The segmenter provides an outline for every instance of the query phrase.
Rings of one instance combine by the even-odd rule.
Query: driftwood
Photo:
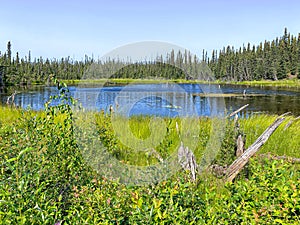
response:
[[[239,126],[237,113],[238,113],[247,107],[250,104],[246,104],[226,117],[230,117],[235,116],[234,123],[236,131],[239,133],[236,142],[237,147],[236,154],[237,158],[229,167],[225,166],[216,165],[216,164],[209,166],[208,170],[218,176],[225,176],[226,181],[232,182],[238,174],[244,167],[248,163],[250,159],[266,142],[277,128],[282,124],[285,119],[286,114],[287,116],[291,112],[285,113],[277,118],[260,136],[248,149],[244,149],[245,144],[243,140],[243,135],[239,131]],[[178,150],[178,160],[180,164],[183,169],[191,171],[191,177],[194,182],[196,178],[197,168],[196,160],[194,154],[186,146],[186,149],[181,141],[181,145]],[[293,158],[285,156],[272,156],[271,159],[279,160],[282,159],[287,160],[294,163],[300,163],[300,158]],[[296,120],[300,119],[300,116],[295,119],[291,121],[286,126],[285,130]],[[176,122],[176,128],[178,132],[178,125]]]
[[[230,182],[232,181],[248,162],[251,157],[258,151],[269,138],[272,134],[284,120],[285,118],[281,116],[274,121],[263,133],[246,151],[231,164],[228,168],[226,172],[226,180]]]

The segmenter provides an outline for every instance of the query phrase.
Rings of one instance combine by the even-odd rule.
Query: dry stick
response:
[[[231,117],[238,113],[250,105],[248,104],[247,104],[243,106],[237,110],[233,112],[228,116],[226,117]]]
[[[15,90],[14,93],[10,96],[7,98],[7,100],[6,104],[9,105],[10,105],[10,98],[11,100],[11,104],[13,107],[14,103],[14,99],[17,92]]]
[[[282,117],[277,118],[264,132],[246,151],[229,166],[227,170],[226,176],[226,180],[230,182],[232,181],[248,162],[251,157],[256,153],[269,138],[272,134],[277,128],[284,120],[285,118],[281,116]]]
[[[243,139],[241,134],[239,134],[237,140],[236,139],[237,148],[236,153],[236,157],[240,157],[244,152],[244,144]]]
[[[235,132],[237,132],[238,136],[236,142],[237,149],[236,150],[236,157],[237,157],[241,156],[244,152],[244,145],[246,144],[244,144],[242,136],[240,132],[239,133],[239,128],[240,126],[238,120],[238,114],[236,114],[248,106],[249,104],[246,105],[237,110],[233,113],[231,115],[235,117],[234,120]]]
[[[215,164],[214,164],[209,167],[209,168],[212,172],[218,176],[223,176],[225,175],[227,170],[227,166],[222,166]],[[237,148],[236,153],[236,157],[237,157],[241,156],[244,152],[244,145],[245,145],[243,141],[242,136],[240,133],[236,141]],[[250,105],[248,104],[245,105],[241,107],[237,110],[228,115],[227,118],[230,117],[235,116],[234,121],[235,131],[238,131],[239,129],[238,117],[237,113],[238,113]]]
[[[284,129],[285,130],[289,128],[293,122],[294,122],[299,119],[300,119],[300,116],[298,116],[298,117],[294,119],[289,121],[286,125]]]
[[[278,117],[283,117],[287,115],[291,114],[291,112],[287,112],[283,114]]]

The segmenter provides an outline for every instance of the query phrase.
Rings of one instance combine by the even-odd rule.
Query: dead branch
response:
[[[14,100],[15,96],[17,93],[15,90],[13,94],[12,92],[12,96],[11,94],[7,99],[6,104],[8,105],[15,106]]]
[[[236,147],[237,145],[236,152],[236,157],[238,157],[242,155],[245,149],[244,148],[245,142],[244,144],[243,136],[240,131],[240,125],[238,119],[238,114],[235,114],[234,117],[235,117],[234,120],[235,131],[237,134]]]
[[[300,116],[298,116],[298,117],[294,119],[289,121],[284,128],[284,130],[288,129],[291,125],[291,124],[299,119],[300,119]]]
[[[248,104],[247,104],[243,106],[237,110],[233,112],[228,116],[226,117],[231,117],[238,113],[250,105]]]
[[[226,174],[226,180],[230,182],[232,181],[248,162],[251,157],[258,151],[269,138],[272,134],[284,120],[285,118],[281,116],[280,116],[272,123],[254,143],[238,158],[228,167]]]
[[[238,115],[236,113],[234,119],[234,124],[236,128],[239,127],[238,120]]]
[[[240,157],[244,152],[244,144],[243,139],[241,134],[239,135],[238,136],[236,143],[237,144],[236,157]]]
[[[291,114],[291,112],[287,112],[283,114],[278,117],[283,117],[287,115]]]

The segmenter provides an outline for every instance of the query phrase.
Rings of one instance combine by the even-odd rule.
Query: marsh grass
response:
[[[295,118],[291,116],[287,116],[283,124],[275,131],[265,145],[261,149],[258,153],[265,153],[269,152],[276,155],[287,155],[292,157],[296,157],[300,158],[300,121],[298,120],[292,123],[290,127],[285,129],[286,124]],[[241,128],[246,136],[246,147],[250,146],[262,133],[271,123],[275,121],[276,116],[270,115],[254,115],[248,118],[239,120],[241,124]]]
[[[270,81],[266,80],[256,81],[248,81],[238,82],[234,82],[234,84],[248,85],[253,86],[261,86],[278,87],[285,87],[292,88],[290,87],[296,88],[300,88],[300,80],[298,79],[284,79],[286,80]]]
[[[201,120],[197,119],[186,119],[183,124],[179,118],[158,118],[147,116],[134,116],[130,118],[119,116],[101,114],[97,114],[95,118],[101,140],[104,145],[108,150],[113,155],[126,163],[137,165],[151,165],[159,162],[159,158],[154,153],[158,153],[164,160],[173,154],[177,154],[177,150],[180,145],[181,141],[185,143],[191,148],[195,149],[196,154],[199,156],[204,149],[210,132],[210,121],[206,119]],[[188,125],[190,128],[186,131]]]
[[[98,84],[105,85],[116,85],[118,84],[123,85],[131,83],[147,84],[166,83],[184,83],[209,84],[207,83],[214,84],[224,84],[245,85],[249,86],[268,87],[275,87],[290,88],[294,88],[299,89],[300,87],[300,80],[298,79],[287,79],[275,81],[268,80],[252,81],[244,81],[240,82],[228,81],[224,81],[218,80],[207,82],[208,81],[198,80],[194,80],[174,79],[170,80],[166,79],[113,79],[109,78],[111,79],[101,79],[87,80],[89,79],[83,80],[65,80],[63,81],[69,85],[94,85],[92,84],[100,85]]]
[[[8,107],[4,107],[0,106],[0,125],[1,123],[5,125],[6,125],[15,121],[21,116],[22,112],[23,111],[14,108]]]

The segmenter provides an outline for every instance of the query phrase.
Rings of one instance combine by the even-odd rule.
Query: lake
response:
[[[300,89],[284,90],[279,88],[259,87],[250,87],[234,85],[183,84],[162,83],[164,84],[134,84],[123,86],[94,87],[72,86],[69,87],[70,93],[85,109],[109,112],[111,105],[115,112],[128,116],[137,115],[146,115],[167,116],[171,117],[180,116],[214,116],[230,112],[248,103],[249,107],[245,110],[246,116],[255,113],[281,114],[290,111],[296,116],[300,114]],[[58,94],[56,87],[44,87],[38,86],[29,90],[19,91],[15,97],[15,104],[20,107],[25,108],[30,108],[34,110],[42,110],[49,97]],[[8,96],[5,94],[0,94],[2,104],[5,104]]]

